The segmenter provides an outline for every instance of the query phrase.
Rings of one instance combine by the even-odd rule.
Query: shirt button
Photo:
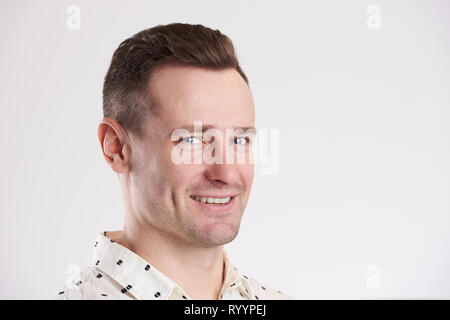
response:
[[[154,296],[157,297],[161,296],[160,295],[160,292],[156,292]]]

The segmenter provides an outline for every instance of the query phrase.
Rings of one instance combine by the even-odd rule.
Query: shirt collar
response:
[[[156,268],[145,260],[127,248],[113,240],[119,237],[121,231],[105,231],[97,235],[92,262],[98,268],[107,274],[122,286],[122,292],[132,294],[136,299],[143,300],[161,300],[168,299],[174,289],[180,290],[181,294],[188,298],[188,295],[178,285]],[[247,277],[242,274],[232,260],[228,253],[224,249],[224,268],[225,276],[220,295],[221,297],[228,290],[232,288],[243,287],[242,293],[251,296],[251,287]]]

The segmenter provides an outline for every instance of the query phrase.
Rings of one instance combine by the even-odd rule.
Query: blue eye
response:
[[[180,142],[187,144],[193,144],[200,143],[203,141],[200,138],[191,136],[189,137],[184,137],[180,139]]]
[[[234,137],[234,141],[233,142],[239,145],[244,145],[249,143],[249,139],[246,137]]]

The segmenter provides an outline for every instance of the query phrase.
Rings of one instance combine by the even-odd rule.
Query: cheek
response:
[[[198,176],[201,169],[194,165],[186,165],[181,164],[179,165],[171,164],[168,173],[170,176],[171,182],[174,190],[179,190],[174,193],[182,192],[194,182]]]
[[[242,169],[242,175],[245,186],[248,190],[248,193],[252,185],[254,177],[254,165],[252,164],[246,164]]]

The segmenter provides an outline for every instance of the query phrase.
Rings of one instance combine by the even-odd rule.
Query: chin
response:
[[[229,243],[235,239],[238,235],[239,227],[234,226],[226,228],[223,227],[219,230],[213,230],[216,228],[211,228],[200,235],[201,242],[210,247],[223,245]]]

